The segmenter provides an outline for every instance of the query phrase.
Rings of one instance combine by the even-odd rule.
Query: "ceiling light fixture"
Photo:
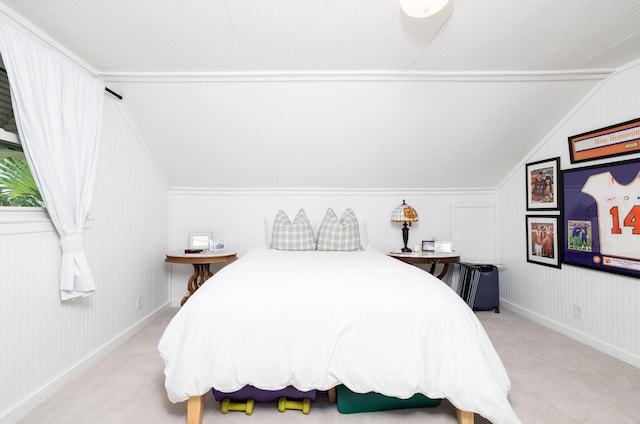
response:
[[[400,0],[400,4],[403,11],[409,16],[415,18],[425,18],[434,15],[440,11],[448,4],[450,0]]]

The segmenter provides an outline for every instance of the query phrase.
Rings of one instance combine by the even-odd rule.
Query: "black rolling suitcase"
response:
[[[464,263],[460,263],[460,269],[458,289],[458,293],[473,310],[489,310],[493,309],[495,313],[499,313],[499,285],[498,268],[493,265]]]

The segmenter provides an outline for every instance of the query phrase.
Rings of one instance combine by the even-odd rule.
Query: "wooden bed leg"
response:
[[[202,424],[204,407],[204,395],[199,396],[192,396],[188,399],[187,404],[187,424]]]
[[[331,387],[327,392],[328,396],[328,400],[330,404],[335,404],[337,400],[336,391],[336,387]]]
[[[457,408],[456,409],[456,414],[458,422],[458,424],[473,424],[474,422],[474,413],[469,411],[464,411]]]

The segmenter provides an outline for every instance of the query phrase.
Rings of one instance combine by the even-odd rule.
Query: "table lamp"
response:
[[[415,209],[411,206],[407,205],[403,199],[403,203],[394,209],[391,215],[391,222],[402,222],[403,226],[402,230],[404,246],[401,250],[403,252],[411,252],[411,249],[407,247],[408,239],[408,234],[409,230],[408,226],[411,226],[411,223],[418,221],[418,214]]]

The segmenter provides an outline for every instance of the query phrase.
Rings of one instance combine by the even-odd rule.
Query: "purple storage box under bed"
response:
[[[235,402],[252,399],[256,402],[270,402],[278,400],[281,397],[285,397],[289,399],[303,399],[307,398],[314,402],[316,395],[316,390],[306,391],[301,391],[292,386],[285,387],[284,389],[278,390],[263,390],[253,386],[247,385],[237,391],[228,393],[212,389],[214,397],[217,401],[221,401],[227,398]]]

